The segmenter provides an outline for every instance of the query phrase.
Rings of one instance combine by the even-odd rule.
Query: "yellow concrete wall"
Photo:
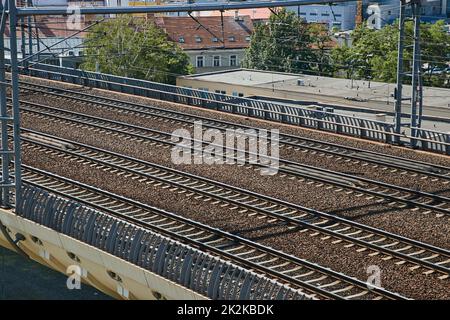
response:
[[[26,240],[20,242],[19,246],[34,260],[43,265],[65,274],[68,266],[77,265],[81,267],[83,271],[82,281],[115,298],[127,300],[136,299],[154,300],[158,299],[174,299],[203,300],[207,298],[160,276],[82,242],[26,219],[19,217],[9,210],[0,209],[0,220],[11,232],[12,237],[19,232],[25,236]],[[0,245],[7,248],[12,249],[9,243],[0,231]],[[122,278],[120,282],[111,278],[106,271],[113,271]],[[75,254],[81,260],[77,263],[69,257],[68,252]],[[39,238],[38,244],[33,241],[32,237]]]
[[[313,94],[304,94],[290,91],[278,90],[279,89],[273,90],[269,88],[260,88],[251,86],[232,84],[188,78],[178,77],[176,81],[177,86],[189,87],[194,89],[207,88],[209,92],[214,92],[217,90],[226,91],[226,94],[232,95],[233,91],[244,94],[244,97],[252,96],[273,97],[285,99],[296,100],[306,100],[315,101],[320,100],[320,96]]]

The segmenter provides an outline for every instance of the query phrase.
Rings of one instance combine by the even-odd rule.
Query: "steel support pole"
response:
[[[419,109],[418,114],[417,127],[420,128],[422,127],[423,107],[423,79],[421,69],[420,69],[422,64],[421,57],[419,54],[419,70],[418,79],[419,83],[418,96],[418,105]],[[420,41],[419,43],[419,48],[420,46]]]
[[[37,61],[40,61],[40,56],[39,52],[41,51],[40,48],[39,28],[36,18],[37,17],[32,17],[35,19],[33,19],[35,24],[36,42],[36,51],[38,52],[36,56],[37,56]],[[32,58],[33,61],[34,59],[35,54],[30,54],[30,55]]]
[[[415,0],[412,4],[412,10],[414,25],[414,33],[413,56],[412,76],[411,93],[411,118],[410,124],[412,141],[411,142],[412,146],[415,147],[417,143],[416,138],[417,134],[418,120],[419,116],[418,116],[420,105],[419,107],[420,93],[420,79],[419,79],[421,70],[420,61],[420,0]]]
[[[10,57],[11,71],[11,91],[12,105],[13,127],[13,138],[14,154],[15,198],[16,203],[21,202],[21,187],[22,183],[21,174],[21,155],[20,132],[19,94],[19,84],[17,50],[17,32],[16,28],[17,20],[17,10],[15,0],[9,0],[9,11],[10,33],[10,51],[11,59]]]
[[[400,3],[399,24],[398,27],[399,32],[398,45],[397,71],[397,82],[395,90],[395,120],[394,129],[396,134],[398,134],[395,138],[396,143],[400,143],[400,136],[398,136],[401,132],[402,120],[402,104],[403,74],[404,76],[403,67],[404,39],[405,13],[405,0],[401,0]]]
[[[29,55],[33,55],[33,46],[32,27],[32,16],[28,16],[27,18],[28,30],[28,51]],[[32,6],[32,0],[27,0],[27,6],[30,7]]]
[[[7,2],[3,8],[3,5],[0,0],[0,10],[2,13],[2,23],[0,37],[0,106],[1,146],[1,158],[2,162],[1,169],[2,174],[1,181],[2,188],[0,193],[1,197],[1,205],[6,208],[10,206],[9,193],[10,187],[7,186],[11,184],[9,171],[10,153],[8,142],[8,120],[9,116],[7,110],[6,87],[5,82],[6,78],[5,59],[4,31],[7,17],[6,13],[7,7]]]
[[[27,55],[26,54],[26,43],[25,24],[25,19],[26,18],[22,17],[20,19],[20,23],[21,41],[21,45],[20,49],[22,57],[22,61],[24,61],[21,63],[24,68],[27,64],[25,59]]]

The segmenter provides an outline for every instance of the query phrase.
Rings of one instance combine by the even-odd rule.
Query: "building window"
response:
[[[235,55],[231,55],[230,58],[230,66],[237,66],[237,56]]]
[[[200,36],[195,36],[195,41],[198,43],[202,42],[202,40]]]
[[[311,11],[310,16],[317,16],[317,13],[313,12],[312,13]]]
[[[213,59],[213,66],[216,67],[220,67],[221,63],[220,58],[220,56],[214,56]]]
[[[302,16],[306,16],[306,12],[300,12],[301,17]]]
[[[213,37],[212,40],[214,42],[218,42],[218,38],[217,37]]]
[[[229,36],[228,39],[230,42],[234,42],[236,40],[235,37],[236,36]]]
[[[246,36],[245,39],[246,41],[250,41],[251,40],[251,36]]]
[[[389,17],[390,16],[392,12],[391,11],[390,9],[388,12]]]
[[[201,68],[204,67],[204,57],[202,56],[197,56],[196,59],[196,66],[197,68]]]
[[[238,93],[239,98],[240,97],[244,97],[244,94],[242,93]]]
[[[178,40],[179,43],[185,43],[185,40],[183,36],[180,36]]]
[[[328,13],[322,13],[321,16],[330,16],[330,14]]]
[[[338,17],[342,17],[342,14],[336,14],[333,16]]]

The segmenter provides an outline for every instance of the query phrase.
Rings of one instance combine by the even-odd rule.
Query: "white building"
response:
[[[366,22],[372,27],[378,29],[382,28],[384,25],[393,23],[395,20],[399,18],[399,0],[380,0],[378,1],[373,1],[367,8],[368,21]],[[422,0],[421,7],[421,20],[427,22],[433,22],[437,20],[446,18],[446,13],[449,9],[448,6],[449,0]],[[412,10],[408,6],[405,11],[406,15],[410,15]]]
[[[399,6],[398,1],[394,0],[395,1],[389,1],[372,4],[368,6],[367,11],[368,16],[367,21],[368,26],[377,29],[381,29],[385,24],[390,24],[399,18]]]
[[[323,23],[327,23],[330,29],[336,27],[340,30],[344,31],[354,29],[355,25],[355,20],[357,5],[356,7],[356,2],[350,2],[331,6],[329,5],[309,5],[294,7],[289,7],[288,10],[294,11],[302,18],[309,22]]]

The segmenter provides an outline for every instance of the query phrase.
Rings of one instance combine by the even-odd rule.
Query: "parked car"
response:
[[[450,73],[450,66],[446,66],[448,67],[438,67],[423,69],[423,73],[425,74],[438,75]]]

